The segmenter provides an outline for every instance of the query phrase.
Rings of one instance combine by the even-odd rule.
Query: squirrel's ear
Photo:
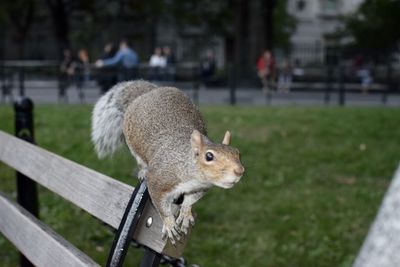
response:
[[[227,145],[231,144],[230,143],[231,135],[229,131],[226,131],[226,132],[223,139],[222,144]]]
[[[192,134],[191,135],[191,146],[194,152],[195,151],[197,154],[201,148],[202,147],[204,143],[202,134],[197,130],[193,130]]]

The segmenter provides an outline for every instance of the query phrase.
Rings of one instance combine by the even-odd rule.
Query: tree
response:
[[[133,19],[136,19],[136,23],[141,24],[145,26],[147,30],[147,37],[146,35],[148,45],[147,45],[146,53],[151,54],[156,44],[157,29],[157,25],[161,18],[165,17],[172,13],[172,8],[175,4],[175,1],[153,0],[144,1],[138,0],[128,0],[127,4],[129,8],[130,14]]]
[[[64,0],[46,0],[47,5],[50,11],[51,16],[53,21],[55,35],[57,42],[59,54],[60,58],[63,50],[70,47],[69,36],[69,17],[70,9],[67,5]],[[73,1],[69,1],[70,4]]]
[[[296,19],[292,15],[288,14],[287,9],[287,0],[276,0],[276,4],[273,15],[273,24],[274,22],[273,29],[274,29],[273,34],[273,46],[278,47],[288,52],[290,49],[290,36],[294,31],[296,27]]]
[[[360,49],[365,49],[377,55],[388,55],[395,51],[399,51],[400,41],[400,31],[398,30],[400,13],[400,1],[394,0],[366,0],[359,8],[357,12],[346,20],[347,29],[349,34],[355,38],[355,46]]]
[[[289,51],[289,38],[295,27],[295,19],[288,14],[286,9],[287,0],[251,1],[235,0],[236,11],[233,16],[236,22],[234,27],[232,27],[234,33],[235,47],[235,62],[237,66],[239,75],[249,77],[254,74],[254,66],[259,55],[266,49],[272,50],[278,48]]]
[[[93,14],[94,6],[96,1],[92,0],[86,0],[82,1],[78,0],[46,0],[47,5],[50,11],[51,16],[53,21],[55,36],[57,41],[59,58],[61,58],[64,49],[70,48],[70,19],[74,12],[79,11],[83,11],[87,14]]]
[[[215,35],[225,37],[226,41],[227,54],[227,58],[231,63],[235,63],[237,73],[239,77],[248,76],[254,72],[253,67],[257,58],[264,49],[282,48],[287,51],[289,48],[289,38],[295,27],[295,20],[286,12],[287,0],[255,0],[251,1],[239,0],[204,0],[200,1],[190,0],[177,0],[172,10],[175,18],[179,21],[180,25],[194,25],[203,29],[205,37]]]
[[[0,18],[6,25],[10,25],[13,31],[13,35],[18,47],[18,58],[23,59],[25,54],[26,41],[34,16],[36,1],[34,0],[15,0],[13,1],[2,1],[0,5],[0,10],[3,10],[0,14]]]
[[[263,1],[262,4],[264,22],[265,42],[265,48],[272,50],[274,42],[274,13],[276,6],[276,0],[270,0],[268,1]]]

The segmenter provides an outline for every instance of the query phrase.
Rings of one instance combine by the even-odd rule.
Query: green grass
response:
[[[241,182],[231,190],[213,189],[193,208],[199,216],[184,254],[189,262],[207,266],[350,266],[363,240],[380,204],[381,200],[400,159],[400,109],[378,108],[325,108],[282,107],[266,108],[244,107],[203,107],[202,111],[208,123],[210,137],[214,140],[221,140],[225,130],[230,129],[233,135],[233,145],[240,149],[246,173]],[[40,146],[98,171],[132,184],[137,183],[130,175],[135,163],[126,149],[112,158],[101,161],[96,158],[90,143],[90,106],[38,106],[35,111],[36,140]],[[112,233],[89,215],[40,187],[40,217],[50,226],[101,264],[105,264],[107,253],[112,241]],[[15,266],[18,259],[14,247],[0,235],[0,262],[2,266]],[[15,196],[14,171],[0,163],[0,190]],[[9,132],[13,132],[13,113],[11,107],[1,106],[0,111],[0,129]],[[127,258],[129,267],[136,264],[140,254],[138,250],[132,248]]]

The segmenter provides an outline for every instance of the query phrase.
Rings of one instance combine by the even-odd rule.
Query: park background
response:
[[[95,82],[88,84],[86,104],[82,104],[71,89],[70,104],[57,104],[57,71],[63,48],[88,49],[92,62],[99,57],[105,42],[127,38],[138,53],[142,63],[146,63],[156,45],[170,45],[175,52],[179,63],[197,64],[208,48],[215,52],[218,68],[214,81],[198,92],[209,96],[200,101],[200,108],[207,122],[211,138],[217,141],[227,128],[233,132],[233,145],[240,149],[246,173],[241,182],[232,190],[213,189],[194,208],[199,217],[184,254],[188,262],[206,266],[351,266],[374,218],[400,159],[400,137],[398,100],[399,82],[399,2],[387,0],[347,1],[334,0],[262,1],[129,1],[18,0],[0,2],[0,45],[2,90],[9,86],[14,97],[21,93],[20,81],[21,63],[34,63],[34,68],[25,67],[23,93],[35,99],[35,141],[42,147],[112,177],[134,185],[137,181],[130,176],[135,163],[126,149],[112,158],[101,161],[97,159],[90,141],[90,126],[91,104],[99,95]],[[40,187],[40,215],[41,219],[98,262],[104,264],[114,234],[96,220],[45,189]],[[289,94],[272,96],[277,106],[263,106],[270,103],[261,92],[255,69],[257,59],[264,49],[271,49],[277,61],[287,57],[301,60],[305,75],[299,82],[299,93],[293,89]],[[365,95],[358,90],[348,90],[346,85],[360,83],[350,73],[352,59],[360,53],[369,61],[378,89]],[[0,262],[2,266],[16,266],[18,261],[18,252],[4,237],[0,235]],[[12,169],[0,163],[0,189],[15,198],[15,175]],[[0,107],[0,130],[13,133],[13,109],[8,98]],[[361,106],[339,107],[341,84],[345,93]],[[189,87],[188,92],[195,101],[192,85],[197,80],[190,76],[188,80],[176,81],[177,86]],[[127,267],[137,263],[140,251],[131,248],[127,260]],[[333,88],[326,90],[327,72],[332,67]],[[219,105],[212,105],[213,95],[223,94]],[[322,82],[323,86],[315,92],[307,87]],[[231,97],[235,89],[238,94],[235,102]],[[314,96],[321,101],[306,101]],[[253,92],[251,101],[246,92]],[[331,101],[326,102],[327,92]],[[239,88],[244,91],[242,99]]]

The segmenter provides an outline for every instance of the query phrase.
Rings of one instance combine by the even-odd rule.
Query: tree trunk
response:
[[[258,58],[265,49],[273,49],[273,16],[276,0],[255,0],[257,1],[235,0],[234,43],[234,60],[236,77],[240,77],[241,82],[251,82],[255,76],[255,65]]]
[[[18,59],[25,59],[25,49],[27,37],[30,30],[34,15],[35,7],[35,2],[31,0],[32,1],[26,1],[22,7],[22,11],[20,6],[16,6],[10,9],[7,14],[15,29],[15,33],[17,46]]]
[[[247,16],[248,8],[248,2],[245,0],[237,0],[235,10],[235,22],[234,45],[234,56],[233,60],[234,66],[234,75],[237,76],[242,77],[247,64],[246,63],[246,58],[248,54],[246,51],[247,30],[248,22]]]
[[[60,0],[46,0],[48,6],[53,20],[55,34],[57,42],[58,54],[60,60],[63,55],[63,50],[68,48],[70,48],[69,33],[70,28],[69,25],[69,21],[68,16],[69,16],[67,8],[65,5],[64,1]]]
[[[352,267],[391,267],[400,266],[400,193],[400,166],[399,166],[396,173],[386,194],[377,216],[371,227],[362,247]]]
[[[273,41],[274,30],[273,15],[276,2],[276,0],[269,0],[267,1],[263,1],[264,25],[265,30],[264,37],[264,44],[266,49],[271,50],[273,49],[274,39]]]

